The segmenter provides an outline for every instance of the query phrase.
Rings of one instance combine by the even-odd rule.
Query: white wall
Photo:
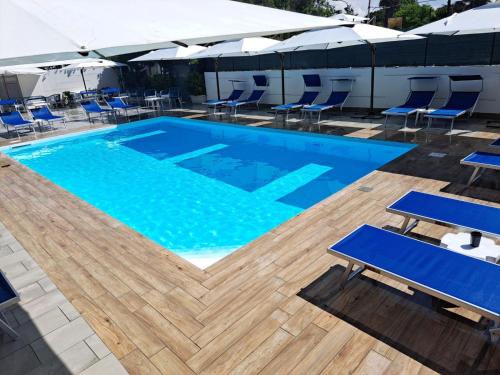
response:
[[[79,69],[65,70],[60,69],[58,70],[49,70],[44,74],[40,76],[32,75],[18,75],[18,78],[22,93],[24,97],[41,95],[46,96],[59,93],[66,91],[78,92],[84,90],[82,78]],[[91,68],[85,70],[84,74],[87,87],[89,89],[104,87],[108,86],[113,87],[119,87],[118,73],[115,69]]]
[[[440,106],[446,102],[449,92],[449,75],[478,74],[482,75],[484,79],[484,89],[480,97],[476,111],[482,113],[491,113],[500,114],[500,66],[474,66],[452,67],[448,66],[430,67],[393,67],[376,69],[374,108],[386,108],[397,105],[402,104],[408,95],[409,87],[408,77],[422,75],[429,75],[438,76],[438,91],[433,102],[433,107]],[[340,69],[321,69],[291,70],[285,72],[285,80],[286,102],[292,102],[299,99],[303,91],[303,85],[302,74],[315,73],[320,75],[322,80],[322,89],[318,102],[325,100],[332,90],[332,83],[328,78],[347,76],[356,78],[352,93],[346,103],[346,107],[358,107],[365,108],[369,106],[370,83],[370,68],[342,68]],[[265,74],[269,80],[269,86],[262,102],[268,104],[281,104],[281,73],[277,70],[267,71],[251,71],[219,72],[221,96],[226,97],[232,90],[231,78],[247,81],[236,88],[246,88],[245,97],[252,89],[253,81],[252,74]],[[206,72],[205,77],[207,94],[208,98],[217,98],[215,75],[215,72]],[[466,90],[466,86],[462,83],[459,89]],[[421,86],[421,90],[427,87]],[[416,84],[425,84],[421,82]]]

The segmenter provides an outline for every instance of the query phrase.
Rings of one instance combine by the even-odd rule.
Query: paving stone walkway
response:
[[[19,305],[9,310],[5,314],[7,321],[20,335],[19,339],[14,341],[0,332],[0,371],[2,375],[80,374],[84,375],[111,374],[116,375],[127,374],[125,369],[73,306],[57,288],[27,252],[0,222],[0,268],[20,294],[21,298]]]

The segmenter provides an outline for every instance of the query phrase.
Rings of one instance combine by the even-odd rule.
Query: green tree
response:
[[[415,0],[403,0],[399,9],[393,14],[397,17],[403,17],[403,28],[406,30],[415,28],[434,21],[436,18],[436,14],[434,9],[429,5],[424,4],[420,4]]]

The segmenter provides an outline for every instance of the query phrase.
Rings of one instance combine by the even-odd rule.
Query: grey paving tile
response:
[[[59,307],[61,310],[70,321],[71,321],[79,317],[81,315],[80,314],[76,308],[69,302],[67,302],[60,305],[59,306]]]
[[[13,250],[7,245],[2,245],[4,246],[0,246],[0,257],[4,257],[5,256],[13,253]]]
[[[46,293],[38,283],[34,283],[32,284],[27,286],[21,289],[18,289],[19,294],[21,299],[20,304],[22,305],[27,303],[34,299],[46,294]]]
[[[37,264],[33,259],[28,259],[23,261],[22,262],[22,263],[28,270],[33,269],[39,266]]]
[[[47,292],[49,292],[57,289],[56,285],[47,277],[41,278],[43,279],[38,280],[38,284]]]
[[[9,279],[10,280],[15,278],[23,274],[27,271],[26,267],[21,263],[23,262],[16,262],[18,263],[9,264],[5,266],[1,266],[0,268]]]
[[[79,342],[94,334],[93,330],[89,326],[81,317],[48,334],[31,344],[32,347],[39,359],[44,363],[50,362],[54,356],[54,354],[58,354],[63,352]]]
[[[96,333],[85,340],[86,343],[90,348],[97,356],[100,360],[101,359],[105,357],[109,354],[110,354],[110,350],[107,347],[102,341]]]
[[[21,307],[17,308],[13,310],[15,316],[19,323],[22,324],[27,321],[43,314],[66,302],[64,295],[58,290],[53,291],[49,292],[44,295],[25,304]]]
[[[46,276],[42,269],[38,267],[30,270],[22,274],[15,277],[9,278],[10,281],[15,288],[18,289],[22,288],[31,284],[38,281]]]
[[[0,268],[4,269],[4,267],[6,267],[12,264],[18,263],[24,260],[31,259],[30,255],[25,251],[17,251],[19,252],[14,252],[5,256],[0,257]]]
[[[114,356],[110,354],[93,365],[87,369],[80,373],[80,375],[101,375],[105,374],[120,375],[124,375],[128,374],[128,373],[118,360]]]
[[[88,368],[99,360],[99,359],[91,349],[82,341],[61,353],[58,357],[57,362],[61,362],[66,369],[75,374],[79,373]]]
[[[25,346],[25,347],[21,349],[14,352],[8,356],[0,360],[0,367],[2,375],[23,375],[39,366],[40,366],[40,362],[34,352],[29,346]]]

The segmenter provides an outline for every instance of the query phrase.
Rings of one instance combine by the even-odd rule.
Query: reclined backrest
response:
[[[402,106],[402,107],[409,108],[421,108],[428,107],[430,104],[434,96],[435,92],[436,91],[411,91],[410,95],[407,101]]]
[[[300,104],[305,104],[309,105],[313,103],[316,99],[319,94],[319,92],[317,91],[305,91],[302,96],[297,103]]]
[[[16,125],[14,124],[22,123],[25,121],[22,117],[19,111],[11,111],[13,112],[8,112],[0,113],[0,117],[1,121],[5,124],[11,124]]]
[[[447,104],[442,108],[451,109],[460,109],[467,110],[473,108],[476,103],[479,96],[480,92],[468,92],[454,91],[451,95],[449,99]]]
[[[343,103],[346,99],[350,92],[348,91],[333,91],[330,95],[326,103],[328,105],[338,105]]]

